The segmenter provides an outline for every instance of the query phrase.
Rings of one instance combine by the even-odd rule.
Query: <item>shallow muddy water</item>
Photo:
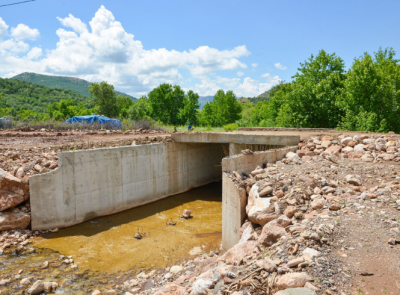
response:
[[[0,255],[0,274],[15,273],[22,269],[24,271],[16,282],[30,274],[35,279],[39,277],[46,280],[52,280],[63,284],[57,293],[64,294],[84,294],[99,283],[103,285],[121,283],[131,275],[140,271],[165,267],[176,264],[183,260],[192,258],[197,255],[219,249],[221,244],[222,216],[222,191],[221,182],[214,183],[146,205],[108,216],[98,218],[67,228],[61,229],[55,233],[48,234],[35,238],[33,246],[40,248],[36,253],[17,256],[10,254]],[[57,258],[61,254],[68,256],[72,255],[78,270],[71,270]],[[193,218],[188,220],[179,218],[185,209],[191,210]],[[40,264],[46,260],[50,261],[50,267],[44,270],[40,270]],[[145,234],[141,240],[134,239],[134,235],[139,231]],[[166,224],[170,221],[177,224],[173,226]]]

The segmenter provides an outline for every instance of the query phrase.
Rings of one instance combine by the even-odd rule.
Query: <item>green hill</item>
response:
[[[88,96],[86,96],[67,89],[51,88],[37,84],[15,79],[6,79],[0,78],[0,96],[2,97],[0,100],[0,109],[9,108],[12,115],[15,116],[19,112],[27,110],[33,111],[37,113],[45,113],[49,105],[55,102],[58,102],[62,99],[71,99],[77,103],[82,102],[88,107],[91,107]]]
[[[88,89],[91,83],[85,80],[77,78],[71,77],[53,76],[26,72],[21,74],[20,74],[11,78],[12,79],[20,80],[38,84],[51,88],[68,89],[83,95],[90,96]],[[138,100],[137,99],[127,94],[117,91],[117,95],[121,95],[130,97],[134,101]]]

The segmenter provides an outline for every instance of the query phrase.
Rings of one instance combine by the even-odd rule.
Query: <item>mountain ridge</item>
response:
[[[33,83],[52,88],[67,89],[86,96],[90,96],[88,89],[92,82],[86,81],[86,80],[74,77],[73,77],[46,75],[29,72],[25,72],[10,78],[12,79],[24,81]],[[134,102],[138,99],[134,97],[119,91],[116,91],[117,95],[127,96],[131,98]]]

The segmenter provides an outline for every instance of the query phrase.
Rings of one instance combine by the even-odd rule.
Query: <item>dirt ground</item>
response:
[[[0,131],[0,148],[19,148],[40,147],[42,148],[57,144],[86,142],[91,141],[109,141],[125,139],[131,139],[133,140],[142,137],[169,136],[171,133],[156,131],[132,131],[123,133],[121,132],[111,132],[95,131],[91,132],[85,131],[55,132],[40,132],[35,131],[31,132],[11,131],[5,130],[7,131]]]

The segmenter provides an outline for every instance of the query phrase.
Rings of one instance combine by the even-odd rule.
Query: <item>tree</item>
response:
[[[391,131],[400,132],[400,106],[398,106],[398,100],[400,96],[400,91],[395,92],[394,85],[400,85],[400,71],[399,60],[394,59],[395,51],[391,48],[384,51],[380,48],[373,57],[366,52],[362,57],[355,59],[351,68],[348,72],[344,87],[344,91],[337,103],[346,113],[339,126],[341,129],[365,131],[375,131],[384,132]]]
[[[226,93],[222,90],[218,90],[214,97],[212,102],[205,104],[200,116],[201,120],[200,121],[202,126],[222,126],[230,123],[234,123],[235,121],[240,119],[241,115],[242,107],[238,101],[233,91],[227,91]]]
[[[148,98],[145,96],[143,96],[139,99],[138,99],[136,103],[135,103],[129,108],[128,113],[129,117],[134,120],[140,120],[144,119],[149,118],[149,109]]]
[[[199,107],[198,98],[199,98],[198,94],[190,91],[186,94],[179,85],[173,86],[169,84],[161,84],[160,86],[152,90],[148,95],[148,102],[150,109],[150,113],[152,118],[160,121],[165,124],[180,125],[190,122],[196,122],[197,118],[197,110]]]
[[[89,93],[93,96],[92,100],[98,110],[99,114],[104,115],[108,117],[118,117],[118,112],[117,97],[113,85],[108,84],[108,83],[104,81],[100,83],[92,83],[88,89]]]
[[[181,121],[192,125],[196,125],[197,123],[197,113],[200,106],[199,101],[199,95],[191,90],[189,90],[185,96],[184,101],[184,107],[181,111]]]
[[[121,118],[125,118],[128,116],[128,112],[130,108],[134,103],[130,97],[119,95],[121,96],[117,96],[117,102],[118,112]]]
[[[299,72],[294,75],[292,83],[283,85],[281,89],[274,96],[275,100],[280,106],[276,119],[277,125],[299,127],[320,127],[331,128],[336,127],[342,114],[341,109],[337,106],[336,101],[343,88],[343,82],[345,79],[343,60],[335,54],[327,54],[323,49],[319,53],[315,58],[312,54],[308,60],[300,64]]]

